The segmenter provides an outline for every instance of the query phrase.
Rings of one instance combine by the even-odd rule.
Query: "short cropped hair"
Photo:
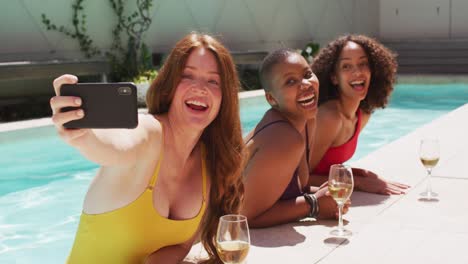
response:
[[[259,74],[261,85],[263,89],[267,92],[271,91],[271,72],[274,66],[285,61],[291,54],[299,54],[295,50],[288,48],[282,48],[271,52],[264,58],[260,67]]]

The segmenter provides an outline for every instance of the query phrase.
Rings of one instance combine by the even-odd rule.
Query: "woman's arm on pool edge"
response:
[[[268,211],[277,203],[284,190],[289,183],[303,155],[304,147],[305,142],[299,132],[287,123],[279,123],[279,124],[265,129],[255,137],[256,144],[255,149],[249,149],[255,147],[249,145],[247,150],[251,152],[244,171],[244,184],[245,188],[244,201],[242,213],[247,216],[250,226],[254,227],[265,226],[266,223],[257,222],[257,217]],[[285,221],[292,221],[305,216],[308,210],[308,205],[301,203],[298,208],[285,211],[278,211],[278,213],[270,213],[272,216],[267,224],[271,225],[281,223]]]
[[[255,153],[251,155],[245,170],[245,193],[244,206],[242,210],[242,214],[247,215],[250,227],[265,227],[295,221],[308,215],[310,211],[310,206],[302,196],[293,199],[285,200],[279,199],[286,187],[289,183],[304,154],[304,141],[302,137],[294,128],[286,126],[279,126],[274,129],[269,129],[263,132],[255,140],[260,140],[265,144],[260,144]],[[336,205],[330,206],[324,205],[328,202],[333,202],[332,197],[324,197],[318,201],[324,206],[320,213],[320,218],[331,218],[335,217]]]
[[[396,182],[388,181],[378,176],[378,175],[371,171],[359,168],[353,168],[352,168],[354,179],[355,189],[362,191],[367,192],[385,195],[401,194],[405,194],[407,189],[411,186],[404,184]]]

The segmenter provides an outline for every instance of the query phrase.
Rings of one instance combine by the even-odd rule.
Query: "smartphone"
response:
[[[88,83],[66,84],[62,85],[60,92],[62,96],[76,96],[82,98],[82,105],[79,107],[66,107],[61,109],[62,112],[83,108],[85,114],[83,118],[78,120],[73,120],[64,124],[65,128],[97,128],[101,129],[108,128],[135,128],[138,124],[137,92],[136,87],[133,83],[125,83]]]

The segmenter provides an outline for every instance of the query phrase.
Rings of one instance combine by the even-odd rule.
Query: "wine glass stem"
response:
[[[339,216],[338,229],[340,232],[343,231],[343,225],[342,212],[343,204],[339,204],[338,207],[339,212]]]
[[[432,169],[427,169],[428,174],[427,187],[427,191],[426,191],[429,195],[432,191],[431,183]]]

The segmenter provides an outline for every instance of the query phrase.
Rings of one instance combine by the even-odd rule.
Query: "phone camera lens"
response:
[[[131,95],[132,91],[130,87],[119,87],[118,90],[119,94],[122,95]]]

